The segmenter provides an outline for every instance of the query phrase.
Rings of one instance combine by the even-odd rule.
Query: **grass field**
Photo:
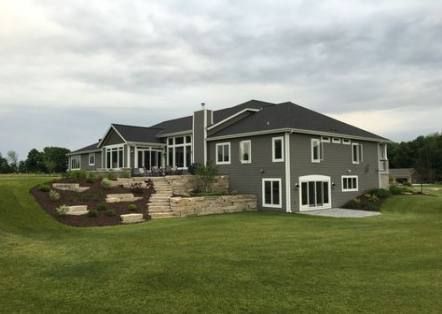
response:
[[[389,199],[383,208],[383,216],[361,219],[343,219],[267,213],[247,213],[154,221],[138,225],[80,229],[59,224],[38,207],[27,191],[33,186],[49,179],[45,177],[0,177],[0,311],[6,313],[22,312],[27,313],[57,312],[82,313],[116,312],[133,313],[147,312],[156,313],[207,313],[236,312],[269,313],[329,312],[340,313],[369,312],[396,313],[439,313],[442,308],[442,187],[428,187],[435,196],[400,196]]]

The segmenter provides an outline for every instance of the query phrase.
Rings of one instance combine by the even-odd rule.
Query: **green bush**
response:
[[[98,215],[98,211],[95,209],[90,209],[88,212],[88,216],[91,217],[97,217]]]
[[[402,187],[400,187],[396,185],[391,185],[389,190],[392,195],[400,195],[406,191],[406,189]]]
[[[196,170],[196,174],[198,181],[198,186],[197,190],[200,192],[211,192],[212,188],[212,184],[215,180],[216,176],[218,173],[218,169],[214,166],[210,164],[206,165],[208,166],[200,165]]]
[[[68,173],[68,177],[72,179],[74,179],[80,181],[84,181],[86,180],[88,176],[87,172],[82,170],[77,170],[79,171],[71,171]]]
[[[50,190],[49,193],[49,199],[52,201],[56,201],[60,200],[61,196],[60,197],[60,193],[58,193],[58,192],[54,190]]]
[[[46,184],[39,184],[37,187],[38,190],[42,192],[49,192],[51,189],[50,185]]]
[[[130,178],[131,176],[129,171],[124,171],[120,173],[119,172],[119,177],[122,178]]]
[[[105,214],[110,217],[113,216],[117,215],[116,214],[115,210],[111,208],[110,208],[106,210]]]
[[[117,180],[117,178],[116,174],[112,173],[114,172],[109,172],[106,176],[107,179],[113,181]]]
[[[380,199],[385,199],[391,196],[391,192],[385,189],[374,189],[368,192],[368,193],[375,196]]]
[[[409,182],[407,181],[402,184],[405,186],[410,187],[413,185]]]
[[[137,211],[138,208],[136,204],[131,204],[129,205],[128,206],[128,210],[131,211]]]
[[[99,211],[106,211],[107,209],[107,208],[106,204],[99,204],[98,206],[97,204],[96,210]]]
[[[107,180],[106,178],[102,180],[101,183],[102,188],[107,189],[113,188],[112,187],[112,183],[108,178]]]

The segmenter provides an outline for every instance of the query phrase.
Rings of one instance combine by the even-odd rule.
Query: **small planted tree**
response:
[[[215,178],[218,173],[218,169],[214,166],[210,164],[205,165],[207,166],[201,165],[196,169],[196,174],[200,191],[207,193],[211,192],[212,184],[215,180]]]

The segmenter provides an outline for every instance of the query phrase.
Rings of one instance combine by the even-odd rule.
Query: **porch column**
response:
[[[135,154],[134,159],[134,164],[135,164],[134,166],[135,168],[139,168],[138,154],[138,150],[137,146],[135,146],[134,153]]]

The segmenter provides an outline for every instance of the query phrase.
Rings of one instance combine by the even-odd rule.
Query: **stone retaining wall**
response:
[[[206,215],[212,214],[229,213],[247,211],[257,211],[257,199],[256,195],[242,194],[236,195],[212,196],[190,197],[174,197],[170,198],[171,209],[175,216]]]
[[[181,175],[177,176],[167,176],[165,177],[171,186],[174,195],[186,196],[190,196],[191,192],[195,190],[198,184],[196,176],[190,175]],[[218,193],[229,193],[229,176],[216,176],[214,181],[212,185],[212,191]]]

